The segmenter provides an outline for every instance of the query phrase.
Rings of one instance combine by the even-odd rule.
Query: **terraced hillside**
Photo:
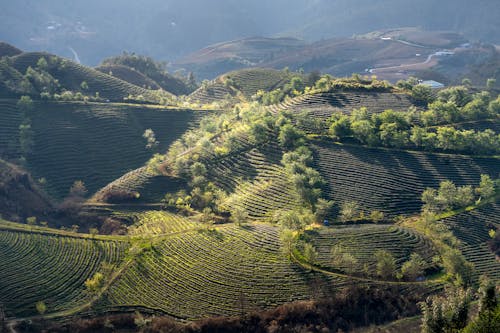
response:
[[[211,231],[194,231],[170,237],[155,245],[152,250],[145,253],[136,264],[127,271],[109,290],[108,298],[113,308],[119,309],[124,306],[143,307],[159,310],[177,318],[190,319],[214,315],[233,315],[253,309],[266,308],[290,301],[309,298],[314,287],[311,283],[315,276],[289,261],[281,252],[277,229],[266,225],[257,225],[244,228],[231,226]],[[347,279],[316,276],[315,283],[335,289],[345,285]]]
[[[316,141],[312,147],[315,152],[317,168],[327,182],[324,192],[328,198],[335,201],[338,205],[347,201],[357,201],[365,211],[381,210],[389,217],[413,214],[419,211],[421,206],[420,195],[428,187],[438,188],[440,181],[450,180],[459,185],[478,185],[481,174],[487,174],[494,178],[500,173],[500,164],[497,158],[474,158],[466,156],[412,152],[344,145],[339,145],[322,141]]]
[[[231,88],[224,84],[222,78],[218,78],[202,86],[189,95],[189,100],[194,103],[208,104],[230,98],[236,93],[236,90]]]
[[[48,71],[52,76],[58,80],[61,86],[68,90],[75,91],[80,91],[82,82],[86,82],[89,88],[84,92],[93,95],[98,92],[100,97],[112,101],[121,102],[130,95],[135,96],[141,95],[145,101],[152,102],[157,102],[161,96],[154,92],[132,84],[96,70],[92,68],[80,65],[72,61],[45,53],[37,52],[31,52],[18,55],[11,58],[13,65],[19,72],[24,73],[29,66],[35,68],[38,62],[41,57],[48,59],[47,63],[49,64]],[[162,96],[167,97],[172,96],[166,92],[162,92]]]
[[[300,200],[293,185],[280,162],[282,154],[281,149],[275,144],[266,144],[257,148],[249,147],[241,152],[213,162],[209,164],[209,178],[219,187],[232,194],[225,202],[225,206],[231,210],[238,208],[247,212],[251,219],[271,219],[274,212],[300,206]]]
[[[498,202],[485,205],[475,210],[461,213],[452,217],[442,220],[452,231],[457,238],[462,242],[460,248],[467,260],[474,264],[478,276],[484,274],[495,280],[497,283],[500,282],[500,263],[493,253],[489,249],[487,243],[491,239],[488,233],[492,228],[494,230],[500,226],[500,204]]]
[[[145,167],[141,167],[131,171],[114,180],[95,193],[90,202],[106,202],[106,193],[117,191],[124,191],[130,193],[139,193],[140,197],[134,200],[134,202],[141,203],[157,203],[161,201],[167,192],[174,193],[186,187],[186,180],[179,178],[162,175],[152,171]]]
[[[306,111],[315,117],[322,119],[327,119],[334,113],[339,112],[349,114],[354,109],[365,107],[372,113],[380,113],[388,109],[392,109],[398,111],[407,111],[410,107],[414,105],[410,97],[404,94],[398,94],[387,92],[370,92],[360,91],[344,92],[340,91],[338,92],[328,92],[302,95],[277,105],[270,106],[269,109],[274,112],[285,110],[296,113]]]
[[[376,278],[376,260],[374,253],[378,250],[385,250],[390,252],[396,260],[397,268],[399,270],[404,262],[407,261],[412,253],[418,253],[427,263],[430,268],[433,256],[437,254],[431,242],[423,236],[409,229],[403,228],[397,226],[379,225],[360,225],[354,226],[334,228],[324,228],[307,232],[305,238],[310,240],[318,252],[318,264],[329,269],[350,272],[352,271],[374,277]],[[349,252],[358,261],[353,267],[347,266],[347,263],[343,263],[342,266],[338,266],[333,262],[331,253],[332,248],[337,245]]]
[[[137,86],[149,89],[155,90],[160,89],[160,86],[154,81],[149,78],[143,74],[129,67],[121,65],[102,65],[95,68],[97,70],[103,73],[108,74]]]
[[[3,305],[8,317],[23,317],[37,314],[35,304],[41,301],[46,304],[48,312],[56,312],[71,309],[83,304],[89,300],[85,290],[84,281],[100,270],[103,263],[118,264],[122,259],[125,253],[126,243],[122,242],[98,240],[91,240],[75,237],[46,234],[24,231],[10,231],[4,228],[3,222],[0,220],[0,259],[1,263],[0,278],[0,301]]]
[[[273,90],[286,83],[290,78],[292,74],[283,71],[265,68],[253,68],[249,69],[244,69],[227,73],[222,76],[224,80],[231,80],[231,84],[237,89],[242,92],[245,97],[249,98],[255,94],[260,90],[269,91]]]
[[[17,156],[20,148],[19,145],[19,126],[22,121],[22,117],[16,104],[18,100],[12,100],[0,99],[0,156]]]
[[[93,103],[36,103],[34,114],[32,118],[35,143],[32,154],[28,159],[29,167],[37,178],[46,177],[49,191],[58,197],[66,195],[68,189],[75,180],[83,180],[91,193],[129,171],[142,166],[155,152],[145,148],[147,142],[142,136],[145,129],[152,128],[159,143],[157,151],[161,152],[190,127],[196,124],[200,117],[207,113],[200,111],[156,108]]]

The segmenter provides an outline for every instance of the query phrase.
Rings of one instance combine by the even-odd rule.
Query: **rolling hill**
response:
[[[188,95],[169,96],[171,106],[163,105],[157,95],[162,85],[138,70],[115,64],[94,69],[42,53],[21,53],[0,61],[3,86],[15,86],[15,77],[22,83],[29,66],[38,67],[39,74],[74,94],[96,90],[100,99],[68,100],[42,97],[34,80],[30,99],[10,89],[0,101],[0,290],[0,309],[8,328],[41,326],[87,318],[134,313],[136,321],[131,326],[153,329],[153,316],[163,316],[185,323],[217,316],[255,318],[253,314],[286,305],[299,309],[304,304],[314,311],[315,306],[356,287],[383,295],[390,290],[391,317],[418,314],[417,302],[442,293],[446,286],[468,283],[475,287],[483,273],[499,284],[498,262],[489,246],[492,234],[498,232],[498,177],[500,169],[496,146],[479,156],[475,150],[457,154],[460,149],[406,145],[403,149],[373,141],[369,147],[353,136],[341,142],[328,129],[332,117],[355,115],[348,129],[358,127],[370,133],[390,129],[393,136],[424,129],[438,142],[447,132],[459,137],[458,130],[474,130],[485,146],[498,139],[498,99],[493,89],[483,95],[464,88],[445,91],[476,103],[453,108],[459,116],[469,116],[462,123],[442,117],[436,126],[422,127],[421,114],[436,107],[414,97],[419,89],[429,93],[427,98],[447,98],[418,86],[394,86],[382,81],[361,77],[339,78],[264,68],[246,68],[225,73]],[[428,188],[436,189],[436,207],[430,223],[422,209],[422,193]],[[356,325],[369,325],[366,311],[376,311],[382,304],[366,302],[366,308],[354,312],[360,318]],[[443,34],[425,38],[431,47],[448,43],[453,36]],[[77,196],[76,214],[65,214],[63,200]],[[255,95],[275,94],[287,89],[287,95],[266,104]],[[361,44],[396,43],[379,40],[366,38]],[[380,48],[380,55],[397,54],[397,50]],[[469,277],[463,269],[469,263],[476,268]],[[353,213],[346,213],[346,203],[357,203]],[[361,294],[344,296],[355,305]],[[85,186],[74,186],[68,198],[69,188],[79,179]],[[414,275],[407,272],[408,265],[417,265]],[[450,255],[462,265],[448,265]],[[123,101],[130,93],[144,96]],[[470,105],[485,109],[472,114]],[[349,55],[349,48],[344,44],[338,47]],[[414,42],[424,37],[414,32]],[[427,230],[420,225],[431,223]]]

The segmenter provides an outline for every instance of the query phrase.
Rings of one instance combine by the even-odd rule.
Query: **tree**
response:
[[[498,303],[495,284],[488,278],[486,276],[482,276],[480,280],[479,297],[479,313],[476,319],[467,325],[463,332],[466,333],[493,333],[500,332],[500,307]]]
[[[466,326],[470,304],[470,291],[457,288],[458,289],[447,289],[444,297],[435,296],[433,297],[428,297],[426,301],[419,304],[423,312],[422,327],[422,332],[427,333],[437,333],[458,332]]]
[[[69,195],[72,197],[84,198],[87,193],[87,190],[85,185],[83,181],[79,180],[78,180],[74,182],[69,191]]]
[[[357,202],[353,201],[347,201],[343,203],[342,204],[340,210],[340,218],[342,222],[347,222],[352,220],[358,215],[359,211],[359,205]]]
[[[240,225],[241,225],[247,221],[249,217],[249,215],[246,209],[239,207],[237,207],[233,209],[231,213],[231,219],[235,224]]]
[[[42,315],[46,312],[47,308],[46,304],[42,301],[38,301],[35,306],[37,311],[40,315]]]
[[[321,223],[327,217],[331,210],[334,204],[334,202],[330,200],[322,199],[324,198],[319,198],[316,203],[315,206],[315,211],[314,213],[316,222]]]
[[[300,145],[301,142],[303,137],[303,133],[295,128],[293,125],[289,124],[284,124],[280,129],[278,139],[281,146],[287,149],[292,149]]]
[[[401,272],[408,280],[413,281],[418,277],[423,275],[424,272],[425,262],[420,255],[416,253],[412,253],[409,260],[407,261],[402,265]]]
[[[295,240],[295,236],[293,231],[289,229],[284,229],[281,231],[280,238],[281,242],[283,246],[283,250],[286,255],[291,259],[291,258],[293,247]]]
[[[352,274],[355,270],[358,264],[358,260],[350,253],[349,253],[347,249],[338,244],[337,244],[332,247],[331,252],[331,261],[333,266],[340,267],[344,268],[348,274]]]
[[[29,114],[29,112],[33,111],[34,107],[34,104],[30,96],[21,96],[18,102],[17,101],[17,106],[18,110],[22,113],[24,117],[27,117]]]
[[[426,103],[432,101],[432,91],[430,87],[420,84],[412,87],[412,96],[415,100]]]
[[[492,197],[495,193],[495,184],[493,180],[491,179],[489,175],[482,174],[479,186],[476,190],[477,194],[481,196],[481,198],[487,199],[488,198]]]
[[[441,255],[442,259],[442,264],[450,278],[454,278],[457,284],[466,286],[471,284],[473,276],[474,270],[473,264],[469,263],[458,249],[449,248]]]
[[[149,128],[145,130],[142,136],[146,139],[147,142],[146,147],[147,149],[151,149],[157,146],[158,146],[159,142],[156,139],[155,134],[153,130]]]
[[[312,265],[314,265],[316,262],[318,254],[316,250],[312,244],[308,243],[307,242],[304,246],[304,257],[306,261]]]
[[[372,210],[370,214],[370,218],[374,223],[378,223],[384,219],[384,213],[378,210]]]
[[[84,283],[85,287],[86,287],[88,292],[92,294],[96,294],[101,288],[103,284],[104,280],[104,276],[101,272],[96,272],[93,276],[92,278],[87,279]]]
[[[396,263],[395,259],[391,253],[386,250],[379,250],[375,253],[376,263],[376,267],[377,275],[384,279],[388,279],[394,276],[396,269]]]
[[[31,226],[32,226],[36,225],[37,221],[37,218],[35,216],[31,216],[31,217],[26,218],[26,223]]]
[[[494,78],[488,78],[486,82],[486,85],[487,89],[491,90],[495,87],[496,83],[496,79]]]
[[[351,130],[351,126],[349,117],[345,115],[341,115],[334,119],[330,127],[330,133],[334,138],[341,139],[347,137],[352,134]]]
[[[96,235],[99,234],[99,230],[96,228],[89,228],[89,233],[93,239],[94,238],[95,238]]]
[[[33,149],[34,143],[34,138],[33,140],[34,133],[31,126],[31,120],[27,119],[20,125],[19,126],[19,142],[20,146],[21,154],[26,157],[27,155],[31,154]]]

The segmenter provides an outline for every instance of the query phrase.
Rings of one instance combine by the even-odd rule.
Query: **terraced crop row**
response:
[[[348,272],[351,270],[358,274],[372,276],[376,276],[376,263],[375,252],[378,250],[387,250],[396,258],[397,269],[400,269],[403,263],[408,260],[412,253],[419,253],[430,266],[432,261],[432,257],[437,254],[433,248],[432,243],[427,239],[421,235],[416,233],[409,229],[394,226],[380,225],[361,225],[359,226],[332,228],[324,228],[306,233],[306,239],[310,239],[318,252],[318,263],[323,266]],[[353,267],[341,266],[337,266],[332,260],[331,251],[334,245],[338,245],[345,249],[358,260],[357,264]]]
[[[465,212],[443,220],[444,223],[451,229],[454,234],[462,243],[460,247],[466,259],[474,264],[478,275],[485,274],[499,282],[500,280],[500,262],[495,259],[495,255],[489,250],[487,242],[491,239],[488,233],[492,228],[494,230],[500,226],[500,204],[495,203],[493,204],[488,204],[473,211]]]
[[[142,135],[145,129],[152,128],[159,142],[158,151],[165,149],[196,122],[205,113],[196,111],[182,111],[160,110],[137,107],[127,107],[104,104],[58,103],[45,103],[36,105],[36,111],[33,117],[33,126],[35,143],[33,153],[28,160],[29,166],[37,178],[44,177],[48,180],[49,190],[58,197],[64,196],[75,180],[83,180],[91,193],[124,174],[141,166],[152,156],[153,152],[145,148],[146,142]]]
[[[277,112],[282,110],[286,110],[294,113],[299,112],[307,111],[316,118],[325,119],[330,118],[333,113],[340,113],[349,114],[355,109],[366,107],[370,113],[380,113],[388,109],[392,109],[398,111],[407,111],[413,104],[408,95],[380,92],[330,92],[326,93],[319,93],[303,95],[284,102],[280,104],[268,107],[273,112]]]
[[[49,71],[60,83],[62,87],[71,90],[80,90],[80,85],[84,80],[88,85],[88,90],[92,95],[98,92],[101,98],[109,99],[111,101],[122,101],[131,94],[135,96],[142,95],[148,102],[156,102],[158,97],[151,91],[137,86],[107,74],[102,73],[92,68],[81,65],[74,62],[57,57],[59,63],[58,67],[50,68]],[[56,57],[45,53],[35,52],[21,54],[12,58],[14,67],[23,74],[29,66],[36,67],[38,60],[42,57]],[[166,92],[162,92],[166,96],[171,95]]]
[[[233,315],[254,309],[271,307],[289,301],[308,298],[315,286],[311,285],[314,275],[289,262],[281,253],[277,229],[266,225],[257,225],[244,228],[231,226],[215,231],[191,232],[169,238],[144,255],[136,265],[132,267],[110,288],[108,298],[114,307],[137,306],[156,309],[180,318],[190,319],[216,315]],[[347,282],[342,278],[329,278],[318,275],[315,281],[336,288],[340,287]]]
[[[218,186],[229,192],[235,192],[228,199],[226,203],[229,209],[240,208],[246,210],[252,219],[269,219],[276,210],[288,209],[299,205],[299,199],[294,187],[280,162],[281,156],[281,149],[275,144],[267,144],[258,148],[252,148],[240,154],[235,154],[223,159],[218,160],[210,164],[209,171],[211,180]]]
[[[181,189],[186,187],[186,181],[182,179],[167,176],[159,175],[157,173],[148,171],[146,167],[140,167],[121,176],[105,186],[101,189],[93,196],[92,200],[99,202],[104,201],[104,194],[110,191],[117,191],[136,192],[140,194],[140,197],[133,201],[135,202],[146,203],[158,203],[163,199],[166,193],[174,193]]]
[[[130,235],[145,236],[164,234],[169,234],[183,231],[195,228],[200,225],[186,217],[168,212],[164,211],[144,211],[146,212],[132,214],[135,223],[127,229]]]
[[[280,70],[261,68],[252,68],[250,69],[243,69],[225,74],[224,77],[232,79],[237,88],[248,98],[256,94],[258,90],[270,91],[284,84],[288,81],[290,74]]]
[[[220,79],[217,79],[212,81],[205,87],[202,86],[189,95],[189,99],[194,103],[207,104],[225,99],[229,96],[233,96],[233,90],[223,84]]]
[[[362,208],[369,211],[376,210],[383,211],[387,216],[408,215],[418,212],[421,207],[420,194],[428,187],[437,188],[442,180],[451,180],[457,185],[479,185],[480,174],[487,174],[494,178],[500,173],[500,164],[497,158],[472,158],[467,156],[409,152],[393,150],[333,144],[325,141],[318,141],[312,147],[314,151],[316,167],[327,183],[324,189],[324,193],[339,206],[345,201],[357,201]]]
[[[27,316],[36,314],[35,302],[43,301],[47,306],[47,312],[53,312],[68,309],[85,302],[87,298],[84,285],[85,281],[101,268],[103,262],[115,264],[121,260],[125,251],[126,243],[106,241],[86,240],[77,238],[8,231],[0,231],[0,290],[0,301],[5,307],[7,316]]]
[[[17,101],[13,100],[4,99],[0,99],[0,155],[5,155],[5,154],[17,156],[19,153],[19,126],[22,122],[22,118],[20,113],[16,105]]]

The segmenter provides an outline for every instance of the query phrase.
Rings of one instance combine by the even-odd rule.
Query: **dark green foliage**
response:
[[[424,302],[420,304],[423,312],[422,332],[427,333],[437,333],[458,332],[466,326],[468,317],[470,302],[470,293],[468,290],[456,289],[447,289],[445,297],[430,297]]]
[[[163,89],[176,95],[186,95],[193,91],[197,88],[196,81],[193,74],[189,73],[188,77],[175,77],[167,72],[165,63],[161,63],[156,61],[150,57],[125,52],[121,55],[105,59],[102,63],[102,65],[120,65],[129,67],[141,73],[159,85]]]

